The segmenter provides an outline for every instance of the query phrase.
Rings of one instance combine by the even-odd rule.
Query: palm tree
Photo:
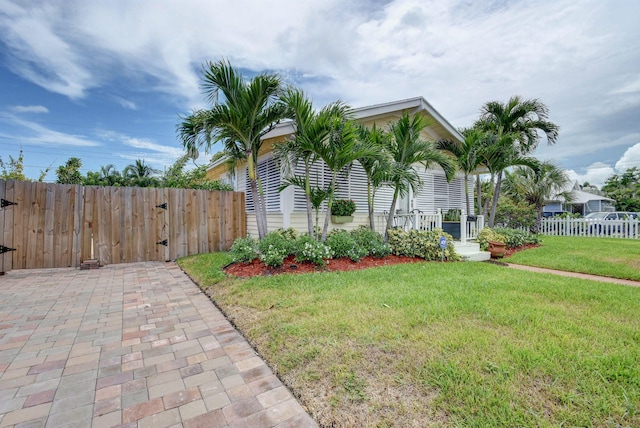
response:
[[[232,160],[231,165],[235,167],[238,161],[247,161],[250,188],[255,209],[259,238],[263,238],[267,232],[266,202],[257,169],[259,151],[262,144],[262,138],[273,126],[286,115],[286,106],[277,99],[281,89],[281,79],[275,74],[260,74],[247,81],[242,76],[239,70],[235,68],[226,60],[221,60],[215,63],[207,62],[203,68],[203,87],[208,99],[213,105],[211,109],[194,111],[191,115],[184,118],[177,128],[178,132],[185,148],[192,154],[202,145],[208,150],[215,142],[222,142],[226,155]],[[223,101],[218,100],[221,94]]]
[[[452,179],[455,173],[455,165],[450,156],[438,150],[433,142],[422,139],[420,134],[429,124],[425,116],[417,115],[411,117],[405,112],[398,122],[391,124],[391,131],[392,137],[387,144],[387,151],[391,158],[392,164],[390,182],[394,192],[387,222],[386,230],[391,229],[396,205],[398,198],[406,195],[410,188],[415,193],[421,185],[420,178],[415,168],[415,164],[422,164],[427,168],[433,164],[440,165],[444,171],[448,180]]]
[[[480,152],[486,144],[487,134],[476,127],[460,129],[460,133],[464,136],[464,140],[460,142],[451,140],[444,140],[438,141],[437,146],[438,149],[450,152],[454,157],[457,169],[464,173],[464,180],[466,211],[467,215],[471,213],[470,206],[468,179],[470,174],[474,172],[482,164],[483,160]]]
[[[506,171],[504,182],[504,191],[513,198],[523,200],[534,207],[536,211],[536,222],[531,232],[536,233],[539,231],[543,214],[543,207],[548,201],[560,196],[569,202],[571,201],[571,192],[566,190],[570,183],[570,180],[564,170],[548,161],[540,164],[537,170],[526,167],[517,167],[511,172]]]
[[[510,162],[520,160],[535,150],[541,137],[539,131],[544,134],[549,144],[554,144],[558,137],[559,127],[548,120],[548,108],[538,99],[523,100],[520,96],[513,96],[506,104],[496,101],[487,102],[481,109],[481,116],[475,126],[493,135],[489,157],[493,158],[493,172],[497,177],[489,223],[492,228],[500,190],[503,170],[508,167],[518,165]]]
[[[371,145],[361,143],[358,137],[357,126],[351,119],[350,107],[339,101],[330,105],[327,112],[329,131],[327,137],[314,147],[314,157],[324,162],[330,172],[329,195],[327,199],[327,210],[321,240],[325,240],[327,234],[332,205],[336,189],[338,174],[346,172],[356,160],[370,156],[375,157],[381,154]]]
[[[312,103],[303,92],[297,89],[289,88],[280,98],[289,110],[287,116],[292,118],[295,130],[294,134],[286,142],[274,145],[274,152],[283,165],[284,174],[288,176],[281,182],[280,191],[292,185],[302,188],[305,194],[309,235],[314,235],[314,225],[312,211],[314,205],[312,195],[314,191],[311,186],[310,173],[311,166],[316,160],[315,150],[327,139],[330,131],[331,117],[339,103],[332,103],[323,108],[320,112],[314,112]],[[304,164],[304,176],[295,176],[293,172],[300,161]]]
[[[138,159],[134,164],[127,165],[123,170],[123,174],[125,178],[129,180],[131,184],[143,187],[149,187],[156,183],[155,176],[160,172],[144,162],[146,161]]]
[[[390,179],[391,164],[388,156],[383,155],[387,145],[387,141],[392,135],[379,128],[374,123],[371,129],[361,125],[359,127],[359,137],[363,144],[371,145],[382,155],[377,157],[367,156],[357,159],[363,168],[367,177],[367,194],[369,225],[371,230],[375,232],[374,207],[376,191],[379,188]]]
[[[114,164],[109,164],[105,166],[101,166],[99,174],[99,178],[105,185],[109,186],[113,186],[119,182],[121,178],[121,175]]]

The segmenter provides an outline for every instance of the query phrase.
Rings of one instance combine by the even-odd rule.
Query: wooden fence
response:
[[[636,239],[640,238],[640,219],[614,220],[600,220],[594,221],[589,219],[579,218],[544,218],[541,223],[540,233],[545,235],[562,236],[608,237]]]
[[[243,193],[238,192],[126,187],[107,187],[68,185],[0,180],[0,196],[2,203],[0,210],[0,273],[15,269],[63,267],[77,267],[87,259],[99,259],[101,264],[172,260],[188,255],[229,249],[235,238],[246,234],[246,220]]]

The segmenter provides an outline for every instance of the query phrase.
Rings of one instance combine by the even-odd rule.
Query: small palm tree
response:
[[[390,179],[391,165],[390,159],[385,153],[389,138],[391,138],[390,134],[379,128],[374,123],[371,129],[359,125],[359,138],[363,144],[372,146],[380,155],[375,157],[367,156],[357,159],[363,168],[367,177],[367,194],[369,225],[371,230],[375,232],[374,207],[376,191],[379,188]]]
[[[390,173],[390,183],[394,190],[389,216],[386,227],[387,232],[391,228],[396,205],[398,198],[406,195],[410,188],[415,193],[419,188],[422,182],[415,168],[415,164],[422,164],[427,168],[434,164],[439,165],[444,170],[448,181],[454,177],[456,167],[450,156],[437,149],[434,143],[421,138],[421,131],[430,125],[424,116],[418,115],[411,116],[405,112],[398,122],[391,124],[391,132],[392,136],[387,143],[387,151],[391,158],[392,165]]]
[[[259,151],[262,145],[262,137],[271,130],[279,120],[285,117],[287,107],[277,99],[281,91],[281,79],[275,74],[259,74],[247,82],[242,76],[239,70],[235,68],[226,60],[221,60],[215,63],[207,62],[203,68],[203,87],[208,99],[213,105],[212,109],[195,111],[184,119],[176,128],[185,148],[193,155],[201,145],[209,149],[215,142],[222,142],[225,153],[231,160],[230,166],[234,169],[238,161],[247,161],[250,189],[253,199],[259,236],[261,240],[267,233],[266,203],[257,168]]]
[[[113,186],[119,183],[121,179],[121,175],[114,164],[109,164],[105,166],[101,166],[99,174],[99,178],[105,185],[109,186]]]
[[[468,181],[469,175],[475,171],[482,164],[483,160],[481,153],[482,148],[486,145],[487,134],[478,128],[465,128],[459,131],[465,139],[461,142],[449,140],[444,140],[438,141],[437,146],[438,149],[450,152],[454,157],[457,169],[464,173],[465,202],[467,215],[471,213],[471,206],[470,202]]]
[[[538,233],[541,223],[544,205],[549,201],[560,196],[569,202],[571,201],[571,192],[566,190],[570,183],[570,180],[564,170],[550,162],[542,162],[536,170],[526,167],[517,167],[511,172],[507,171],[505,174],[504,185],[504,192],[516,200],[523,200],[534,207],[536,211],[536,221],[531,232]]]

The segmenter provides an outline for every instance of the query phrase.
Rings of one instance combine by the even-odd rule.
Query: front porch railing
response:
[[[432,230],[436,228],[442,228],[442,213],[440,212],[433,214],[427,214],[417,211],[410,213],[398,213],[393,216],[392,227],[396,228],[400,228],[406,231],[413,229],[420,230]],[[463,243],[470,239],[477,239],[479,233],[484,227],[484,216],[468,216],[463,213],[460,219],[460,241]],[[379,233],[384,234],[388,218],[388,213],[376,214],[376,229]]]

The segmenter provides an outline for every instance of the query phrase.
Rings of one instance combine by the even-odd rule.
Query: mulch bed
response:
[[[386,266],[405,263],[411,263],[424,262],[425,259],[402,256],[391,255],[380,258],[369,256],[362,258],[358,263],[346,258],[333,259],[327,260],[327,266],[320,266],[310,263],[300,263],[295,261],[294,256],[290,256],[286,259],[281,267],[277,268],[268,267],[264,263],[257,259],[248,264],[240,263],[232,263],[225,268],[225,272],[229,275],[242,278],[248,278],[256,276],[268,276],[286,273],[293,274],[297,274],[317,272],[348,271],[359,270],[373,267]],[[531,248],[538,247],[538,244],[532,244],[514,248],[510,248],[506,250],[506,258],[517,252]]]

